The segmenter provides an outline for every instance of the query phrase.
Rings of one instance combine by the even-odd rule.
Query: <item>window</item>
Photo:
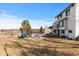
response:
[[[69,33],[72,33],[72,30],[69,30]]]
[[[59,25],[60,27],[64,27],[64,20],[63,20],[59,22]]]
[[[60,14],[59,16],[58,14],[57,20],[58,20],[62,18],[62,14]]]
[[[58,22],[57,27],[57,28],[60,27],[60,22]]]
[[[62,14],[60,14],[59,17],[62,18]]]
[[[58,15],[57,20],[59,20],[59,16]]]
[[[62,32],[60,33],[65,34],[65,31],[63,30],[60,31]]]
[[[62,27],[64,27],[64,21],[62,21]]]
[[[70,15],[70,10],[69,8],[66,12],[66,16]]]
[[[74,2],[71,6],[73,7],[74,6]]]

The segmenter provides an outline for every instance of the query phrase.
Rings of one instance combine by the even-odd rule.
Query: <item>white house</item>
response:
[[[50,28],[46,26],[44,32],[46,34],[47,34],[51,33],[51,29]]]
[[[61,36],[65,36],[69,38],[73,38],[74,39],[79,36],[79,4],[77,3],[73,3],[71,4],[65,9],[61,12],[55,17],[56,20],[53,25],[54,30],[54,34]]]

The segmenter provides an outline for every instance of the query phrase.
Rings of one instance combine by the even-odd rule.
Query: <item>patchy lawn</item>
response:
[[[18,33],[17,35],[13,34],[14,35],[8,34],[2,33],[4,34],[0,34],[0,56],[3,56],[1,55],[6,56],[74,56],[79,55],[79,41],[69,40],[58,38],[46,38],[43,40],[35,40],[37,41],[29,39],[21,40],[23,39],[18,39],[17,37]]]

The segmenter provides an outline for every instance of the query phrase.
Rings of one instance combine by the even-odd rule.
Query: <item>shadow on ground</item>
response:
[[[10,44],[4,45],[11,48],[13,48],[11,47],[18,48],[21,50],[19,55],[22,56],[69,56],[73,54],[71,54],[62,52],[58,52],[56,49],[59,47],[53,47],[49,49],[49,46],[48,48],[43,46],[41,47],[29,47],[25,46],[27,47],[21,45],[17,42],[13,41],[9,41],[15,44],[14,45]],[[9,56],[9,53],[8,55],[7,51],[5,47],[6,55]]]

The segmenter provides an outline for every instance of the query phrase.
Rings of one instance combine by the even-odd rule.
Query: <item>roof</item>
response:
[[[69,8],[74,4],[76,3],[71,3],[70,5],[61,12],[56,16],[55,17],[55,18],[61,14],[62,13]]]

